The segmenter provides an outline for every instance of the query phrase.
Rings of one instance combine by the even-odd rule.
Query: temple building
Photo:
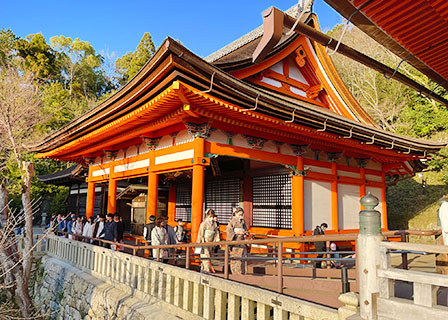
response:
[[[222,225],[227,223],[236,205],[245,208],[245,219],[252,233],[288,236],[310,234],[316,225],[327,222],[329,233],[351,232],[358,228],[359,199],[369,192],[379,198],[383,229],[387,229],[386,186],[392,181],[413,175],[424,167],[421,160],[427,158],[429,153],[438,151],[444,144],[404,137],[382,130],[353,97],[339,76],[324,46],[303,35],[285,29],[280,40],[261,61],[253,62],[252,56],[263,35],[263,28],[259,27],[204,59],[194,54],[177,41],[167,38],[139,73],[111,97],[84,115],[31,147],[37,157],[88,164],[86,215],[91,216],[98,212],[96,187],[106,188],[107,196],[104,202],[104,211],[130,217],[130,223],[141,224],[152,215],[167,215],[172,223],[179,218],[189,222],[194,242],[205,209],[214,208]],[[312,28],[320,30],[316,14],[307,11],[300,20]],[[145,214],[139,216],[132,203],[132,197],[139,197]],[[126,200],[129,205],[116,206],[125,191],[130,188],[132,196]],[[296,12],[295,7],[286,13]]]

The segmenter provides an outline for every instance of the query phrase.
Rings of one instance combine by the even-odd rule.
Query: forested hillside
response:
[[[417,92],[392,79],[388,79],[383,75],[337,53],[331,55],[336,67],[344,81],[355,97],[383,129],[408,136],[432,140],[448,142],[448,114],[447,107],[422,96]],[[399,182],[392,186],[388,187],[387,194],[389,228],[394,229],[419,229],[434,228],[437,224],[438,199],[448,191],[448,161],[443,157],[448,154],[446,148],[438,155],[433,155],[433,160],[428,162],[428,171],[414,178]],[[347,30],[342,38],[344,43],[395,69],[402,60],[367,36],[355,26]],[[426,87],[447,98],[447,92],[404,61],[399,67],[399,71]],[[339,25],[327,33],[339,40],[344,25]]]
[[[32,157],[24,148],[24,144],[35,141],[64,126],[98,104],[134,76],[152,55],[156,49],[149,33],[145,33],[135,52],[130,52],[114,61],[102,55],[87,41],[63,36],[54,36],[47,40],[39,33],[22,38],[17,37],[12,30],[1,29],[0,34],[0,111],[4,117],[0,117],[0,175],[2,182],[8,189],[13,208],[19,207],[22,188],[17,159],[28,159]],[[35,163],[35,175],[33,179],[31,195],[33,199],[52,199],[49,210],[51,215],[60,212],[65,213],[68,191],[67,187],[57,187],[41,183],[36,176],[57,172],[73,164],[37,159]],[[22,121],[20,125],[11,122],[11,116]],[[25,108],[11,108],[26,104]],[[18,95],[19,90],[23,96]]]

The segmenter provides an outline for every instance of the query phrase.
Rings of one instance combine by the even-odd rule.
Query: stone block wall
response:
[[[66,320],[127,319],[137,320],[152,319],[180,319],[163,311],[163,307],[156,298],[149,303],[141,301],[130,294],[118,289],[113,286],[59,260],[44,255],[37,266],[33,291],[33,298],[36,308],[47,315],[49,319]]]

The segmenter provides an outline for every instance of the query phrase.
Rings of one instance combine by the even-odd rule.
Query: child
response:
[[[331,242],[330,247],[330,253],[332,253],[331,256],[333,258],[340,258],[340,254],[339,253],[335,253],[333,252],[337,252],[337,247],[335,243],[333,242]],[[340,268],[341,264],[341,261],[336,261],[332,260],[334,261],[330,261],[330,264],[332,268]]]

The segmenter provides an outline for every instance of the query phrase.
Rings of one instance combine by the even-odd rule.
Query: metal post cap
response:
[[[374,196],[369,192],[369,193],[360,200],[362,206],[364,206],[367,210],[371,210],[375,208],[379,203],[379,199],[378,198]]]

